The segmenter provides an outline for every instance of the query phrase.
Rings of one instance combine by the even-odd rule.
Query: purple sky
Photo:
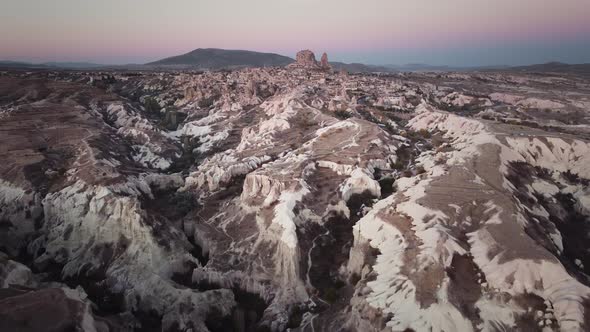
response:
[[[267,51],[293,56],[297,50],[308,48],[320,53],[326,50],[332,60],[381,64],[422,63],[460,65],[523,64],[555,60],[566,62],[590,62],[590,0],[415,0],[411,1],[381,0],[352,1],[348,0],[181,0],[158,1],[146,0],[54,0],[50,1],[3,0],[0,15],[0,59],[35,61],[87,61],[103,63],[140,63],[187,52],[193,49],[210,47]]]

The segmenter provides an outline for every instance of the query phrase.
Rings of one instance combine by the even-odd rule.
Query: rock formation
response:
[[[322,70],[327,71],[331,70],[331,66],[328,62],[328,58],[326,53],[323,53],[322,57],[320,62],[317,61],[313,52],[309,50],[302,50],[297,53],[296,58],[296,62],[293,63],[287,66],[287,68],[294,69],[299,68],[297,69],[316,70]]]
[[[188,72],[88,73],[76,71],[5,71],[0,74],[0,331],[62,329],[93,331],[128,331],[152,329],[159,331],[402,331],[406,330],[483,331],[507,330],[582,331],[590,329],[590,190],[590,108],[588,79],[580,76],[515,72],[445,73],[408,73],[387,75],[341,75],[331,72],[325,53],[319,64],[311,51],[301,51],[291,69],[263,68],[197,73]]]
[[[302,67],[307,68],[316,68],[318,65],[315,56],[313,52],[309,50],[302,50],[297,53],[296,58],[296,64]]]
[[[324,52],[321,58],[320,65],[321,68],[325,70],[330,70],[331,68],[330,63],[329,65],[327,53]]]

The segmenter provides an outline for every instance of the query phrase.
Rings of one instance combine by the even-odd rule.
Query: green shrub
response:
[[[348,118],[352,117],[352,114],[346,111],[340,110],[338,110],[334,112],[334,115],[338,118],[342,120],[348,119]]]
[[[423,166],[417,166],[416,169],[416,174],[421,174],[425,173],[425,170]]]
[[[329,303],[333,303],[337,301],[338,299],[338,290],[335,288],[331,287],[326,289],[325,288],[323,296],[324,300],[328,302]]]
[[[418,132],[419,135],[426,139],[431,138],[431,134],[428,130],[424,129],[420,129]]]
[[[404,169],[404,164],[400,161],[396,161],[396,162],[392,164],[392,169],[400,171],[403,169]]]
[[[179,216],[185,216],[192,210],[199,206],[198,201],[196,195],[191,192],[185,191],[187,192],[175,192],[172,201],[176,208],[176,211]]]
[[[144,106],[147,112],[152,113],[159,113],[161,109],[161,108],[158,102],[152,97],[148,97],[144,99]]]

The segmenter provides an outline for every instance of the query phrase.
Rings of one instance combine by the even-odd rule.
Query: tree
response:
[[[144,106],[147,112],[152,113],[159,113],[161,109],[160,104],[152,97],[148,97],[144,99]]]

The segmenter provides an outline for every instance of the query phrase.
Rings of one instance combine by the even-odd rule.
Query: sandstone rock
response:
[[[305,50],[298,52],[296,56],[296,63],[304,67],[308,67],[312,68],[313,67],[317,67],[317,62],[315,56],[313,52],[309,50]]]
[[[5,331],[21,331],[25,332],[48,331],[97,331],[99,326],[104,330],[105,326],[98,323],[92,313],[89,304],[84,302],[74,290],[64,288],[60,289],[45,289],[34,291],[25,291],[15,292],[13,295],[6,298],[0,298],[0,330]]]
[[[248,97],[252,97],[256,96],[257,92],[257,85],[256,81],[255,81],[251,79],[251,80],[248,81],[246,88],[246,94]]]
[[[0,288],[8,288],[14,286],[34,287],[38,284],[34,279],[32,271],[24,265],[9,259],[0,251]]]
[[[320,63],[320,67],[325,70],[330,70],[331,68],[330,63],[329,65],[327,53],[323,53]]]
[[[312,69],[317,70],[323,70],[328,71],[332,69],[328,61],[328,57],[326,53],[323,53],[320,62],[317,61],[313,52],[309,50],[302,50],[297,53],[296,58],[296,62],[289,65],[288,68]]]
[[[288,68],[311,69],[321,69],[320,65],[317,61],[314,54],[311,50],[302,50],[297,53],[296,57],[296,61],[288,66]]]

